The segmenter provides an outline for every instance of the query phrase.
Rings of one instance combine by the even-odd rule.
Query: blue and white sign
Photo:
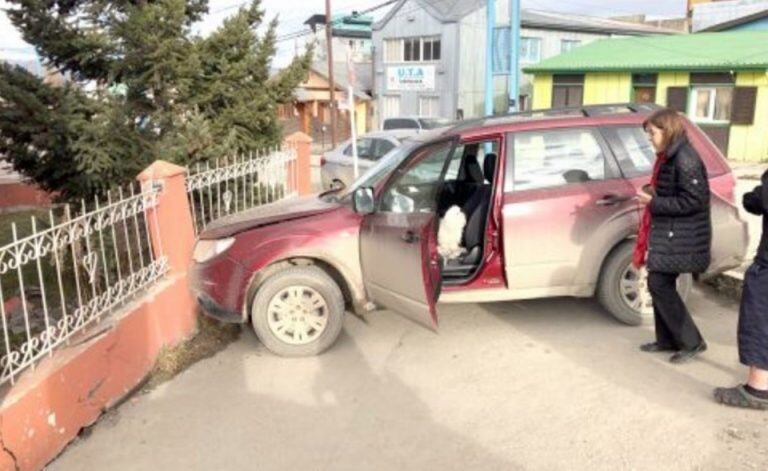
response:
[[[387,90],[392,91],[404,91],[408,90],[425,91],[431,91],[435,90],[435,65],[426,65],[424,66],[396,66],[387,68]]]

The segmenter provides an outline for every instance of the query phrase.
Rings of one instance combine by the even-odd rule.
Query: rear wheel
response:
[[[645,269],[638,270],[632,264],[632,257],[634,249],[634,242],[626,242],[617,247],[609,256],[604,265],[598,285],[597,296],[600,303],[607,310],[618,320],[629,325],[640,325],[644,323],[650,323],[653,319],[653,307],[647,283],[647,273]],[[692,289],[693,280],[691,274],[684,274],[678,278],[678,291],[684,300],[688,297]]]
[[[342,292],[334,280],[320,268],[312,266],[288,268],[273,275],[260,286],[251,304],[251,320],[254,330],[261,341],[271,352],[281,356],[302,356],[317,355],[331,346],[339,336],[342,326],[345,309]]]

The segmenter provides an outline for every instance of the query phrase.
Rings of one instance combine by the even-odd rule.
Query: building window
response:
[[[424,61],[439,61],[441,56],[441,42],[439,38],[422,38],[423,52],[422,56]]]
[[[388,39],[384,41],[384,58],[385,62],[403,62],[403,51],[402,40],[398,39]]]
[[[581,44],[581,40],[562,39],[564,40],[561,40],[561,52],[567,52],[577,47]]]
[[[441,41],[439,37],[415,37],[417,38],[393,39],[388,39],[384,41],[384,62],[422,62],[439,61],[441,58]]]
[[[423,117],[439,117],[439,97],[423,97],[419,97],[419,115]]]
[[[656,100],[657,74],[632,74],[633,94],[632,101],[636,103],[654,103]]]
[[[583,105],[583,91],[584,75],[555,75],[553,79],[552,108],[577,107]]]
[[[382,110],[384,119],[394,117],[398,117],[400,114],[400,97],[396,95],[385,95],[383,98],[383,106]]]
[[[403,52],[403,57],[405,62],[417,62],[421,61],[421,42],[420,38],[410,38],[402,40],[404,45]]]
[[[730,122],[733,97],[733,87],[693,87],[689,104],[688,114],[697,122],[725,123]]]
[[[522,37],[520,44],[520,61],[526,63],[538,63],[541,58],[541,38]]]

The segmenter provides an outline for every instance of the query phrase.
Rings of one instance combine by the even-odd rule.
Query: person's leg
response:
[[[747,385],[755,390],[763,392],[768,396],[768,371],[754,366],[753,365],[750,369]]]
[[[755,409],[768,409],[768,310],[768,293],[764,287],[768,277],[768,270],[754,264],[746,271],[744,279],[738,325],[738,344],[740,361],[750,367],[748,379],[746,384],[728,388],[715,388],[714,397],[717,402],[730,406]]]
[[[656,343],[660,349],[676,350],[678,347],[663,313],[668,309],[667,306],[668,301],[666,287],[668,283],[667,275],[656,272],[649,272],[648,277],[648,287],[651,294],[653,304],[654,316]]]

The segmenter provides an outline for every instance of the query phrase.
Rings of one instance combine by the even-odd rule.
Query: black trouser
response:
[[[648,285],[652,297],[654,310],[655,328],[657,343],[661,346],[681,350],[687,350],[694,349],[702,343],[703,339],[696,325],[677,290],[677,284],[678,274],[674,274],[655,272],[649,272]]]

